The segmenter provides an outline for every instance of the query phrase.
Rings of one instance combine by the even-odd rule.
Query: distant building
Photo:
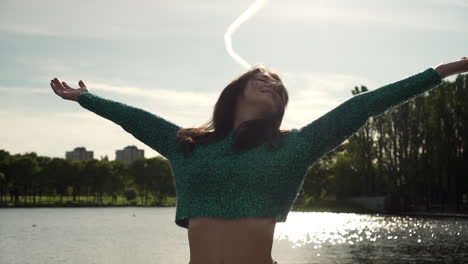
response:
[[[67,151],[65,157],[66,155],[66,159],[70,159],[76,161],[88,160],[92,160],[93,158],[93,151],[85,151],[87,150],[83,147],[78,147],[71,151]]]
[[[136,146],[132,145],[133,146],[128,146],[126,147],[122,150],[117,150],[116,153],[116,160],[119,160],[127,163],[131,163],[137,159],[141,157],[145,158],[144,157],[144,150],[139,149],[138,150]]]

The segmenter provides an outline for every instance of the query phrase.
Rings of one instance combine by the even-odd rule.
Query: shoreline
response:
[[[468,213],[448,212],[405,212],[396,214],[394,215],[398,215],[414,217],[422,217],[441,218],[464,218],[468,219]]]
[[[18,205],[10,206],[0,205],[0,208],[79,208],[84,207],[95,208],[100,207],[98,208],[105,207],[175,207],[175,205],[98,205],[78,204],[66,204],[61,205],[47,204],[35,205],[27,204],[25,205]]]
[[[390,213],[382,212],[376,212],[357,210],[339,210],[336,208],[328,208],[324,207],[320,208],[314,207],[306,207],[302,206],[300,207],[291,209],[290,212],[318,212],[341,213],[369,214],[374,215],[390,216],[411,217],[438,218],[457,218],[468,219],[468,213],[460,212],[424,212],[420,211],[410,212]],[[107,208],[116,207],[120,208],[125,207],[151,207],[158,208],[177,207],[174,205],[106,205],[97,205],[75,204],[52,205],[50,204],[32,205],[28,204],[24,205],[8,206],[1,204],[0,209],[32,208]]]

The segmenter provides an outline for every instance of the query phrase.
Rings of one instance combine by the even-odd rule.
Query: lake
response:
[[[8,208],[0,209],[0,264],[53,264],[57,263],[142,264],[156,263],[171,264],[187,264],[189,260],[189,250],[187,230],[174,224],[175,208],[114,207],[116,208]],[[445,218],[441,219],[371,215],[305,212],[290,212],[286,223],[277,223],[271,256],[281,264],[344,263],[463,263],[468,257],[468,219]]]

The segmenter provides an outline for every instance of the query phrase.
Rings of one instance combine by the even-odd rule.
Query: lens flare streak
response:
[[[246,60],[241,57],[233,50],[232,45],[232,35],[240,26],[243,23],[252,17],[268,0],[257,0],[250,5],[246,11],[245,11],[238,17],[234,21],[228,28],[224,35],[224,39],[227,51],[230,56],[238,63],[243,67],[247,69],[251,69],[251,66]]]

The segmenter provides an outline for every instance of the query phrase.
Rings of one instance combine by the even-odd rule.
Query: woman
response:
[[[370,117],[376,116],[421,94],[439,85],[444,77],[468,71],[468,59],[464,57],[454,62],[444,63],[383,87],[354,96],[321,117],[299,129],[279,130],[288,100],[288,94],[279,76],[262,66],[256,66],[233,81],[223,90],[215,106],[212,120],[206,125],[196,128],[183,129],[177,125],[156,115],[128,105],[100,97],[90,92],[81,80],[76,90],[54,77],[50,84],[55,93],[64,99],[76,101],[85,108],[118,124],[125,130],[170,160],[172,166],[177,196],[177,203],[175,224],[188,229],[191,264],[267,264],[278,263],[270,256],[276,222],[284,222],[302,184],[307,168],[339,145],[362,127]]]

